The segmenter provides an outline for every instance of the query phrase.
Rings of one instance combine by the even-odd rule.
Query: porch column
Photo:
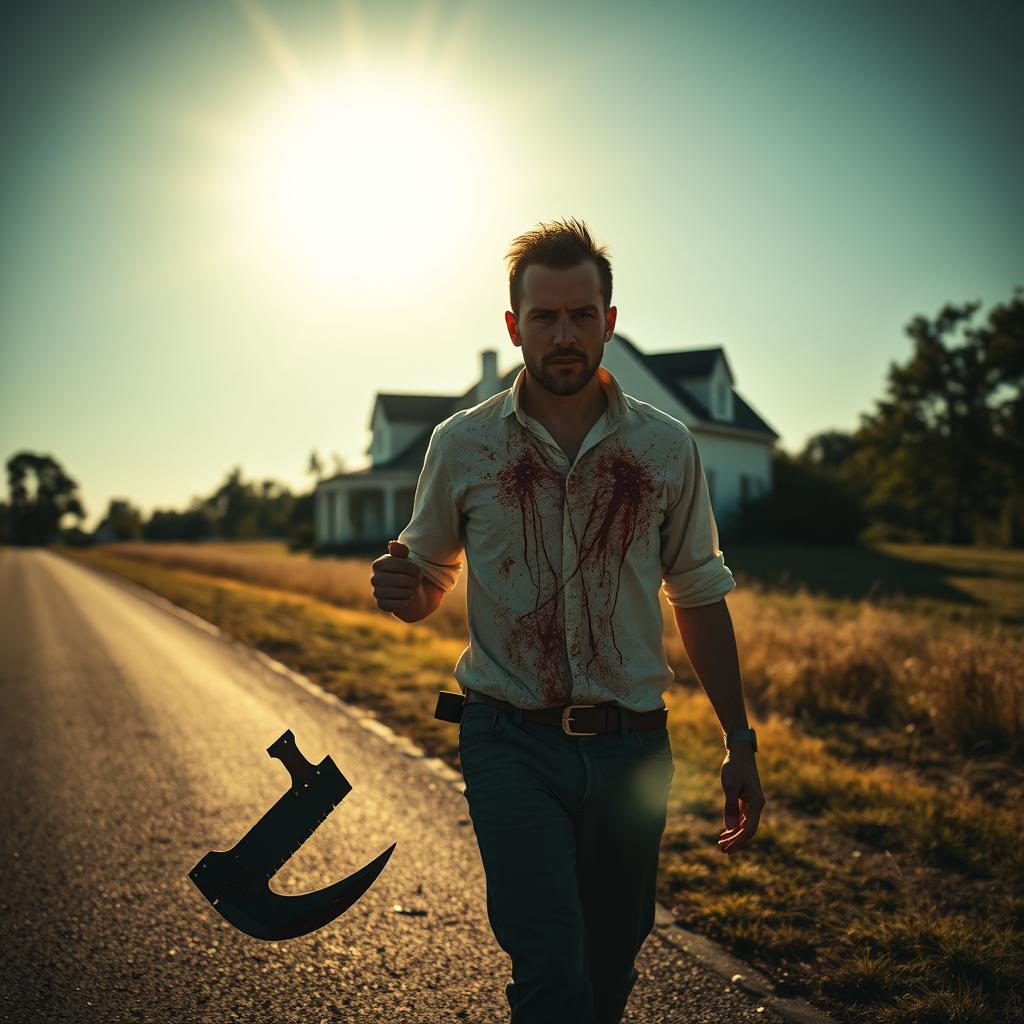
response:
[[[338,501],[337,512],[338,520],[337,527],[338,531],[337,538],[339,542],[347,542],[353,538],[353,530],[350,512],[349,491],[347,486],[343,486],[338,490],[337,497]]]

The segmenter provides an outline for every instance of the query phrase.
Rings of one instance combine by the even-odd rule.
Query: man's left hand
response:
[[[728,752],[721,770],[721,779],[725,797],[725,828],[721,831],[718,842],[722,853],[731,854],[748,843],[757,830],[760,817],[766,802],[761,787],[753,750],[745,743]]]

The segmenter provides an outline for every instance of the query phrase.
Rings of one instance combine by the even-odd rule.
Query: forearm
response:
[[[735,637],[730,615],[724,599],[713,604],[691,608],[673,607],[674,616],[686,652],[703,688],[707,694],[725,732],[748,727]]]
[[[442,590],[424,578],[407,606],[399,610],[392,611],[393,615],[405,622],[411,623],[421,620],[434,612],[443,600],[444,594]]]

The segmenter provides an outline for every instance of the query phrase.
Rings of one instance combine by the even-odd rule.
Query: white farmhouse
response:
[[[736,518],[742,499],[756,497],[771,490],[773,448],[779,436],[736,391],[733,376],[722,347],[645,354],[619,333],[604,348],[602,363],[615,377],[625,393],[661,409],[686,424],[697,441],[710,488],[715,515],[721,531],[728,531]],[[510,387],[523,364],[498,375],[496,350],[483,350],[480,380],[462,395],[377,394],[370,420],[372,440],[367,452],[372,462],[366,468],[334,475],[317,484],[314,499],[316,548],[343,551],[385,547],[411,519],[415,489],[431,433],[436,425],[455,412],[476,405]]]

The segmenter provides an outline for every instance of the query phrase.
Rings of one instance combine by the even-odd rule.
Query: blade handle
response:
[[[293,732],[289,729],[278,738],[267,750],[269,755],[280,760],[289,772],[292,782],[292,788],[301,787],[315,771],[314,767],[297,748]]]

